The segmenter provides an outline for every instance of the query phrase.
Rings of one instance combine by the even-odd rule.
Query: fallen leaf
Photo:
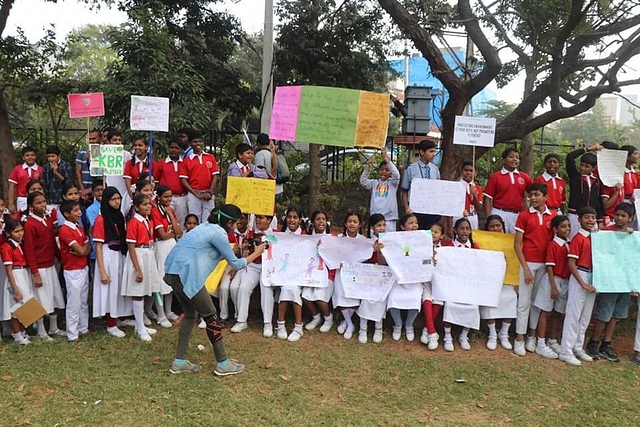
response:
[[[476,404],[478,408],[484,409],[485,406],[478,402]]]
[[[1,377],[3,381],[12,381],[14,377],[7,375]]]
[[[61,382],[61,387],[65,388],[68,387],[69,383],[67,378],[64,378]]]
[[[152,362],[158,362],[160,361],[160,357],[158,356],[156,356],[152,358]]]
[[[22,392],[24,390],[25,384],[26,383],[22,383],[17,389],[18,392]]]
[[[503,419],[503,422],[507,423],[511,423],[512,421],[512,419],[508,417],[507,417]]]
[[[27,418],[22,422],[26,425],[30,425],[31,423],[30,419],[28,418]]]
[[[84,378],[83,377],[83,382],[90,385],[91,383],[88,379]]]
[[[103,401],[101,400],[96,400],[94,403],[94,405],[97,405],[101,403]]]
[[[316,366],[316,363],[312,361],[309,366],[312,368]]]
[[[288,377],[284,375],[280,375],[279,377],[284,381],[288,381],[289,379]]]
[[[265,369],[271,369],[274,365],[274,363],[273,362],[269,362],[265,365]]]
[[[544,405],[541,405],[537,406],[537,409],[543,409],[546,407]]]

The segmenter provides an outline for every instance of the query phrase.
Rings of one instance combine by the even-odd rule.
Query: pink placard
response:
[[[71,118],[80,118],[101,116],[105,116],[104,102],[103,93],[86,93],[84,94],[68,94],[69,113]]]
[[[276,87],[270,125],[270,139],[288,141],[295,141],[296,135],[298,116],[302,86],[284,86],[280,87]]]

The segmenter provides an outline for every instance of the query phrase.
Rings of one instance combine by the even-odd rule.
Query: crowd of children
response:
[[[327,333],[334,328],[347,340],[355,336],[363,344],[369,340],[369,321],[373,324],[373,343],[383,341],[383,322],[388,312],[392,322],[391,339],[415,340],[414,323],[421,310],[425,325],[419,339],[432,352],[442,343],[445,351],[454,351],[453,327],[461,350],[471,350],[469,332],[485,320],[488,332],[486,347],[491,351],[500,346],[524,357],[528,351],[548,359],[559,359],[573,366],[599,358],[620,361],[611,344],[617,320],[628,317],[630,294],[599,293],[592,281],[591,232],[633,232],[636,228],[633,190],[640,187],[639,175],[633,168],[639,157],[635,146],[622,146],[628,154],[624,182],[615,187],[605,187],[598,177],[596,152],[604,148],[599,144],[572,151],[565,159],[569,189],[558,173],[563,159],[552,153],[544,158],[545,173],[534,179],[518,169],[521,155],[513,147],[503,151],[503,168],[490,177],[484,190],[476,183],[474,162],[463,162],[460,181],[466,186],[467,197],[464,211],[450,223],[448,218],[412,212],[409,204],[412,179],[441,179],[434,161],[435,143],[423,140],[418,147],[421,158],[404,171],[404,179],[385,151],[375,179],[370,178],[372,159],[366,166],[359,183],[371,192],[370,212],[366,224],[359,213],[349,212],[342,225],[343,239],[371,239],[371,256],[367,263],[386,265],[378,237],[389,231],[429,230],[433,239],[435,263],[440,246],[481,249],[473,240],[473,231],[479,228],[478,212],[485,213],[484,230],[497,233],[514,233],[514,248],[520,265],[518,286],[502,286],[498,308],[434,300],[431,282],[394,285],[384,302],[348,298],[335,270],[329,270],[327,288],[296,286],[269,287],[260,283],[261,267],[260,257],[239,272],[228,267],[214,296],[219,300],[221,324],[234,320],[229,326],[232,334],[247,330],[253,292],[259,288],[264,337],[298,342],[307,330]],[[47,311],[48,329],[43,318],[36,322],[36,337],[48,341],[61,334],[73,343],[89,332],[89,306],[94,318],[105,318],[108,335],[119,338],[126,337],[125,327],[132,327],[141,341],[152,342],[153,322],[168,329],[181,319],[175,314],[171,288],[162,280],[166,257],[181,236],[210,216],[219,171],[215,156],[203,152],[202,139],[195,134],[189,134],[190,148],[178,139],[169,143],[169,156],[161,162],[149,159],[147,142],[142,138],[135,140],[122,177],[87,182],[88,150],[79,152],[75,177],[55,146],[47,148],[47,165],[37,166],[35,149],[25,148],[22,153],[23,163],[10,172],[6,214],[2,216],[1,256],[3,264],[0,316],[17,344],[30,344],[30,337],[11,313],[12,304],[34,296]],[[329,216],[323,211],[312,212],[307,223],[298,208],[288,208],[279,229],[272,215],[247,215],[227,237],[240,253],[250,253],[253,239],[269,233],[318,234],[330,233]],[[229,168],[229,176],[275,179],[276,161],[271,169],[252,164],[253,152],[250,145],[240,144],[236,150],[237,160]],[[640,365],[640,324],[639,320],[632,362]],[[66,309],[66,332],[59,328],[57,312]],[[284,323],[291,307],[295,326],[289,334]],[[587,344],[585,339],[595,306],[595,326]],[[397,201],[398,188],[406,213],[399,216]],[[120,141],[118,132],[108,131],[106,140]],[[92,299],[89,305],[89,278],[93,276]],[[304,325],[305,307],[311,319]],[[443,341],[437,326],[442,322]]]

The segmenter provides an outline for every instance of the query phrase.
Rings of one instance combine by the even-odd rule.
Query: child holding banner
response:
[[[565,319],[563,327],[562,347],[559,359],[572,366],[581,366],[581,361],[588,362],[594,361],[583,349],[585,334],[589,324],[595,301],[596,289],[592,282],[592,270],[591,233],[597,222],[597,215],[596,210],[587,206],[579,209],[577,213],[581,227],[571,242],[568,255],[568,264],[571,275],[568,286],[568,295]]]
[[[474,182],[477,170],[473,161],[468,160],[463,162],[462,166],[460,182],[464,184],[466,189],[465,208],[463,216],[469,219],[473,230],[477,230],[479,226],[478,221],[478,212],[482,210],[483,206],[482,200],[483,190],[481,186]],[[460,218],[452,218],[454,223]]]
[[[396,282],[389,293],[387,300],[387,308],[392,318],[394,323],[392,335],[392,339],[396,341],[400,339],[403,324],[401,310],[407,310],[406,318],[404,323],[406,340],[410,342],[415,339],[415,334],[413,325],[421,306],[421,300],[423,289],[422,283],[397,284]],[[403,231],[414,231],[419,229],[418,218],[413,214],[405,214],[400,219],[400,229]]]
[[[422,303],[422,307],[424,318],[425,327],[424,327],[420,338],[420,342],[428,346],[429,350],[433,351],[437,349],[439,344],[439,335],[436,330],[435,323],[443,305],[442,301],[434,300],[432,296],[432,282],[423,282]],[[432,225],[430,230],[432,236],[434,251],[434,258],[435,260],[436,249],[440,247],[445,234],[444,225],[437,223]]]
[[[480,317],[487,320],[488,332],[489,330],[486,346],[491,351],[496,350],[498,338],[502,347],[507,350],[513,350],[509,340],[509,331],[512,321],[517,316],[517,295],[513,286],[503,285],[498,306],[497,308],[480,306]],[[490,215],[485,222],[485,230],[500,233],[504,233],[504,222],[500,216],[496,215]],[[499,335],[496,330],[496,319],[501,319],[502,323]]]
[[[541,282],[546,272],[545,263],[547,247],[553,236],[551,226],[551,222],[557,213],[548,209],[546,205],[548,190],[546,184],[534,183],[527,188],[530,206],[528,210],[523,211],[518,215],[515,227],[516,233],[514,244],[514,249],[521,266],[519,273],[518,302],[516,325],[516,340],[514,344],[514,353],[522,357],[526,356],[526,351],[535,352],[536,348],[536,332],[539,315],[539,308],[531,306]],[[529,333],[525,344],[524,338],[528,329]]]
[[[322,321],[324,317],[324,321],[320,327],[319,331],[325,333],[329,331],[333,325],[333,315],[330,308],[329,303],[333,294],[336,270],[328,270],[328,286],[323,288],[315,287],[303,287],[302,292],[302,297],[305,305],[312,314],[312,320],[305,325],[305,329],[310,331],[315,329]],[[309,234],[328,234],[328,217],[326,213],[322,211],[314,211],[310,217],[310,223]],[[323,269],[322,258],[318,255],[320,263],[318,269]]]
[[[561,349],[559,341],[562,330],[562,319],[566,310],[568,287],[570,272],[568,268],[567,258],[569,249],[568,240],[571,233],[571,227],[569,219],[565,216],[559,215],[552,220],[551,224],[554,234],[553,240],[548,244],[545,262],[547,273],[542,280],[534,301],[534,306],[540,308],[540,316],[537,329],[538,341],[535,353],[550,359],[557,359]],[[544,339],[548,336],[548,344]]]
[[[479,307],[476,305],[450,302],[446,302],[444,306],[443,317],[445,337],[444,338],[444,349],[450,352],[454,351],[453,340],[451,333],[451,325],[455,324],[463,327],[458,338],[460,346],[462,350],[471,350],[468,335],[471,328],[475,329],[479,329],[480,318]],[[441,246],[446,246],[471,249],[478,249],[478,247],[473,241],[471,223],[467,218],[461,218],[456,221],[453,228],[454,232],[454,238],[443,242]]]
[[[351,339],[355,330],[352,317],[360,304],[360,300],[346,297],[344,291],[341,281],[339,280],[334,283],[334,292],[332,299],[334,307],[340,309],[344,319],[338,326],[337,331],[340,334],[347,340]],[[344,225],[343,237],[357,239],[366,237],[359,233],[362,223],[361,214],[350,211],[346,215]],[[336,271],[336,276],[340,273]]]
[[[303,335],[302,309],[301,286],[281,286],[278,309],[277,334],[278,339],[286,339],[291,342],[298,341]],[[285,211],[286,221],[282,231],[286,233],[301,235],[307,235],[301,225],[301,213],[295,207],[291,207]],[[293,307],[295,322],[294,328],[290,335],[287,334],[285,323],[286,312],[289,305]]]
[[[418,161],[411,164],[405,171],[402,179],[401,190],[401,197],[406,213],[413,213],[409,204],[412,179],[440,179],[440,172],[437,166],[433,163],[437,150],[437,146],[435,142],[428,140],[423,140],[418,144],[418,148],[420,157]],[[440,220],[440,215],[434,215],[418,213],[414,215],[418,220],[420,229],[424,230],[428,230],[432,225]]]
[[[370,157],[360,177],[360,185],[364,188],[371,191],[370,209],[369,214],[382,214],[386,221],[386,228],[390,231],[396,231],[396,224],[398,217],[397,191],[400,183],[400,174],[397,168],[390,159],[385,147],[381,151],[383,159],[378,168],[378,179],[369,179],[372,164],[375,160],[375,156]]]
[[[383,329],[383,321],[387,307],[387,301],[373,301],[362,299],[356,312],[360,319],[360,328],[358,340],[364,345],[367,341],[368,320],[375,322],[375,329],[373,337],[373,343],[379,343],[382,341]],[[368,237],[371,238],[371,234],[376,239],[373,248],[373,253],[371,258],[365,263],[387,265],[381,252],[383,245],[377,240],[380,234],[386,232],[387,222],[382,214],[376,213],[370,216],[368,226]]]
[[[524,204],[524,197],[527,189],[533,182],[530,176],[523,172],[518,170],[520,163],[520,154],[518,150],[510,146],[502,152],[503,168],[499,171],[491,175],[484,189],[484,195],[483,206],[486,218],[492,214],[501,216],[505,223],[505,229],[507,233],[515,233],[515,225],[518,215],[522,209]]]

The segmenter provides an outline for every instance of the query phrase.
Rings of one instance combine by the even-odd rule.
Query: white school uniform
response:
[[[443,314],[443,321],[449,323],[465,327],[466,328],[474,329],[478,330],[480,323],[480,311],[478,305],[446,302],[444,305]],[[471,243],[468,240],[466,243],[462,243],[455,239],[453,239],[453,247],[462,247],[472,249]]]
[[[588,327],[595,302],[596,297],[596,293],[591,293],[581,287],[581,286],[572,274],[569,280],[568,289],[568,298],[562,336],[562,349],[560,355],[568,357],[574,355],[573,351],[583,349],[586,331]],[[581,277],[588,284],[592,283],[592,273],[580,270],[577,270]]]
[[[222,277],[217,289],[212,295],[219,299],[220,313],[220,318],[226,321],[229,317],[229,308],[230,288],[232,279],[236,277],[231,275],[233,269],[228,265],[225,269]],[[249,228],[242,233],[234,229],[233,234],[236,240],[235,245],[240,248],[247,237]],[[234,301],[235,311],[236,309],[235,315],[236,319],[238,314],[238,309]]]
[[[568,279],[563,279],[557,276],[554,276],[556,285],[557,285],[559,293],[559,297],[555,300],[551,298],[551,286],[549,278],[547,273],[544,277],[540,284],[534,300],[533,305],[546,312],[554,311],[558,313],[564,314],[566,310],[568,294]]]
[[[280,293],[278,302],[292,302],[301,306],[302,306],[302,300],[301,293],[302,291],[301,286],[280,286]],[[289,234],[293,234],[302,235],[302,228],[300,227],[295,231],[290,231],[288,226],[284,232],[284,233]]]
[[[24,268],[12,270],[15,281],[22,294],[24,301],[33,296],[33,285],[29,268]],[[12,305],[16,303],[13,297],[13,288],[11,287],[5,272],[3,284],[4,285],[3,292],[3,305],[0,313],[2,316],[0,320],[4,321],[12,319],[12,317],[10,309]],[[8,265],[13,265],[12,260],[3,260],[3,268]],[[13,244],[19,245],[15,240]]]
[[[178,243],[174,238],[169,239],[156,241],[154,253],[158,272],[159,272],[160,276],[163,276],[164,270],[164,265],[167,257],[172,248]],[[172,292],[172,288],[169,286],[162,280],[161,283],[161,291],[160,291],[162,295],[167,295]]]
[[[132,303],[132,299],[122,295],[122,283],[124,267],[126,257],[119,251],[111,250],[105,242],[102,246],[103,261],[106,271],[112,281],[106,285],[101,282],[99,267],[97,261],[95,265],[93,285],[93,318],[102,317],[109,313],[112,318],[125,317],[133,315]]]
[[[246,268],[239,270],[231,281],[229,289],[231,298],[236,310],[235,316],[238,322],[243,323],[247,323],[251,295],[260,282],[260,277],[262,269],[262,264],[253,262],[248,264]]]
[[[161,292],[163,281],[159,273],[153,249],[141,247],[136,247],[135,251],[140,268],[142,272],[143,279],[141,283],[135,282],[135,270],[131,258],[131,253],[126,257],[121,295],[125,296],[136,297],[150,296],[153,292]],[[147,219],[136,213],[131,221],[138,221],[144,224]],[[136,243],[136,240],[127,238],[127,243]],[[152,230],[148,229],[149,235],[152,236]],[[148,221],[145,227],[149,227]]]
[[[423,283],[417,283],[401,284],[395,283],[391,289],[387,298],[387,309],[393,308],[403,310],[421,310],[422,303]]]
[[[65,308],[64,296],[59,279],[58,271],[56,270],[55,265],[47,268],[39,268],[38,271],[42,280],[42,286],[38,288],[34,286],[34,295],[43,307],[47,313],[53,313],[57,309],[61,309]]]
[[[327,303],[331,300],[334,290],[334,280],[328,280],[328,285],[325,287],[307,287],[309,286],[302,287],[302,298],[305,300],[314,302],[315,301],[322,301]]]
[[[332,304],[334,308],[348,308],[357,307],[361,304],[359,299],[349,298],[345,296],[344,288],[340,278],[340,271],[338,268],[334,281],[334,286],[332,298]],[[359,234],[354,239],[366,238],[363,235]],[[341,236],[344,238],[351,238],[348,236]]]
[[[514,286],[503,285],[501,291],[498,307],[492,307],[480,306],[480,315],[481,319],[512,319],[517,317],[517,294]]]
[[[524,274],[524,270],[522,266],[519,269],[519,280],[516,325],[516,334],[527,334],[528,328],[533,329],[537,329],[537,325],[539,316],[539,309],[533,305],[538,288],[544,277],[547,273],[545,264],[542,262],[526,262],[533,275],[534,279],[532,284],[526,284]]]

